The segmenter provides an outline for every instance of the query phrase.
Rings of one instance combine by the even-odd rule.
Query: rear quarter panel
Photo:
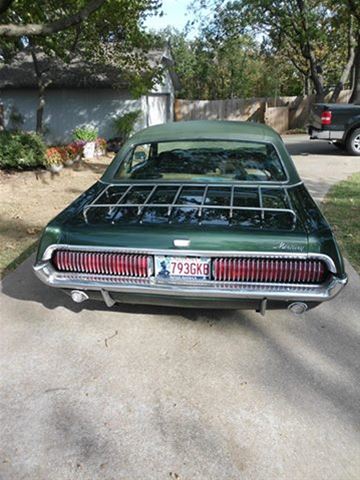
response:
[[[298,211],[301,217],[308,234],[308,249],[309,253],[320,253],[329,256],[333,261],[336,267],[337,275],[341,278],[345,277],[345,270],[342,256],[336,240],[329,224],[319,208],[304,185],[300,185],[294,193],[294,202],[296,203]]]

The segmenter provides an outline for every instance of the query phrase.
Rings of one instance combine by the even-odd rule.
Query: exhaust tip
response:
[[[297,315],[299,315],[305,313],[308,309],[308,305],[302,302],[294,302],[288,306],[288,309],[293,313]]]
[[[71,296],[72,300],[76,303],[81,303],[89,299],[89,297],[85,292],[78,290],[72,290],[71,292]]]

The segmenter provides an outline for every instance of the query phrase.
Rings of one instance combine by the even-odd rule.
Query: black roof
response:
[[[118,67],[110,64],[100,65],[89,63],[80,58],[74,59],[69,65],[57,58],[49,57],[39,51],[37,55],[39,66],[41,71],[46,71],[45,76],[46,80],[51,80],[50,88],[125,88],[129,86],[129,80]],[[37,83],[32,58],[30,52],[21,52],[13,58],[11,64],[0,64],[0,88],[4,89],[9,88],[37,88]],[[177,88],[177,80],[172,69],[173,62],[169,54],[166,50],[151,50],[145,54],[151,68],[158,65],[162,65],[169,69],[175,88]]]

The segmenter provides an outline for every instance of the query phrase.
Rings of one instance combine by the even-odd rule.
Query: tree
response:
[[[80,24],[90,15],[104,4],[106,0],[91,0],[80,9],[74,13],[65,14],[53,21],[44,21],[40,23],[24,23],[26,24],[10,23],[0,24],[0,36],[6,37],[39,36],[45,36],[54,34],[58,32]],[[14,0],[0,0],[0,14],[2,15],[8,12]],[[30,10],[31,5],[28,5]]]
[[[310,78],[319,101],[323,99],[330,89],[335,87],[334,101],[348,79],[355,58],[356,38],[355,23],[344,0],[339,2],[327,0],[239,0],[235,1],[216,1],[215,25],[219,27],[219,33],[233,36],[240,35],[244,32],[251,32],[266,39],[269,48],[274,54],[279,52],[291,62],[304,79]]]
[[[3,22],[0,26],[1,50],[8,54],[3,56],[10,62],[12,55],[21,49],[29,52],[32,58],[38,86],[38,103],[36,117],[36,132],[43,133],[43,115],[45,104],[45,92],[55,78],[51,69],[52,59],[68,64],[79,58],[91,65],[93,70],[102,69],[104,64],[109,63],[125,70],[134,77],[136,85],[145,88],[149,86],[155,77],[155,69],[148,66],[144,59],[144,53],[151,45],[149,36],[141,29],[147,14],[155,14],[160,6],[159,0],[92,0],[88,1],[80,0],[44,0],[41,6],[36,2],[29,2],[25,0],[19,0],[15,3],[4,0],[0,0],[0,10]],[[44,61],[44,57],[50,61]]]
[[[352,95],[349,101],[355,103],[360,103],[360,5],[358,1],[354,0],[346,0],[346,4],[354,17],[357,23],[357,44],[355,56],[354,67],[354,75],[353,90]]]
[[[246,33],[236,36],[218,35],[218,28],[211,23],[203,25],[197,38],[189,40],[185,33],[167,29],[161,33],[163,41],[167,40],[170,44],[171,52],[175,62],[175,69],[180,80],[181,89],[178,93],[180,97],[191,99],[219,99],[248,97],[255,96],[272,96],[277,94],[281,91],[287,94],[300,94],[302,86],[301,80],[290,62],[279,54],[276,58],[264,49],[258,41]]]

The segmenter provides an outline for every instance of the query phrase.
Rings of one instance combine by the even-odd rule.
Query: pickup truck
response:
[[[312,106],[309,118],[308,132],[311,139],[320,139],[329,141],[339,148],[345,150],[350,154],[360,156],[360,104],[345,104],[319,103]]]

